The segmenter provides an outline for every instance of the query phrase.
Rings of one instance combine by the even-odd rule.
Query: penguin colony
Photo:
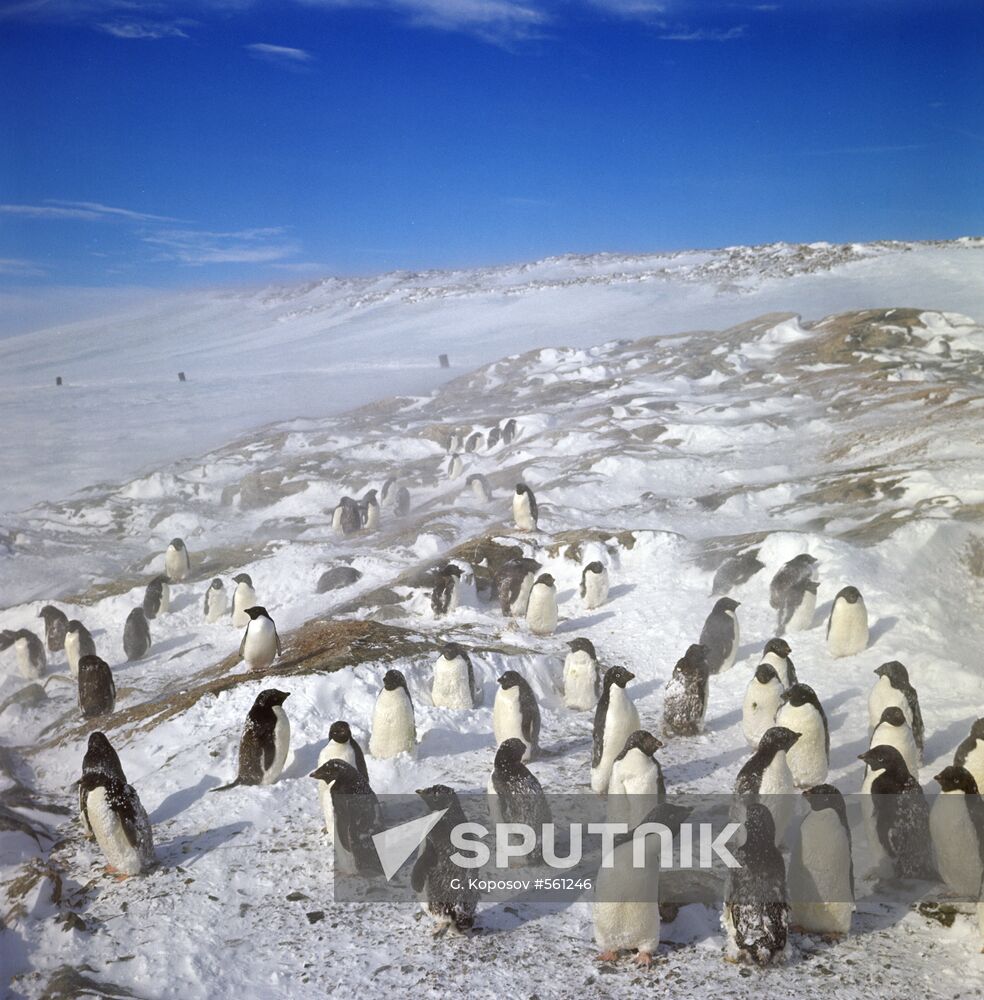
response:
[[[831,740],[827,716],[814,688],[799,680],[785,635],[812,627],[816,608],[818,560],[805,552],[783,564],[770,581],[769,601],[776,614],[775,636],[768,640],[748,682],[741,708],[741,729],[753,753],[736,774],[732,814],[744,823],[744,840],[734,852],[743,865],[730,874],[722,909],[726,959],[765,966],[784,960],[794,931],[838,938],[851,931],[855,887],[851,837],[842,792],[827,782]],[[974,722],[949,765],[933,778],[941,792],[930,809],[918,780],[925,724],[906,666],[893,660],[878,667],[868,701],[870,740],[862,761],[865,822],[877,872],[901,878],[940,880],[951,892],[980,900],[984,863],[984,718]],[[666,802],[666,783],[657,754],[665,743],[644,726],[629,690],[635,675],[620,665],[604,667],[591,640],[574,638],[563,664],[563,702],[571,712],[594,711],[589,787],[606,798],[608,819],[634,826],[655,820],[677,828],[690,810]],[[376,873],[381,869],[370,837],[385,825],[361,747],[348,720],[333,722],[314,771],[320,808],[338,871]],[[136,876],[155,865],[152,825],[108,738],[94,730],[82,763],[78,805],[82,831],[97,842],[116,877]],[[549,800],[530,765],[540,753],[540,711],[533,687],[516,669],[499,675],[491,719],[496,748],[487,787],[494,818],[537,826],[550,820]],[[625,951],[646,967],[660,943],[659,858],[641,872],[632,866],[630,837],[615,838],[612,866],[599,872],[597,886],[605,892],[592,908],[600,961],[615,961]],[[48,668],[48,655],[62,655],[77,684],[80,714],[88,720],[112,715],[117,705],[114,674],[85,625],[50,604],[40,610],[45,640],[26,629],[0,632],[0,650],[13,649],[22,676],[40,678]],[[666,739],[693,736],[703,732],[711,678],[734,667],[740,643],[739,602],[724,596],[713,605],[698,638],[676,663],[665,689],[661,731]],[[437,926],[435,934],[468,932],[476,925],[477,895],[448,887],[460,871],[450,861],[449,830],[466,819],[454,789],[440,784],[416,790],[429,809],[446,813],[430,831],[413,867],[411,882]],[[270,687],[259,692],[242,725],[236,777],[213,791],[277,782],[290,756],[289,692]],[[204,592],[203,619],[211,624],[227,619],[243,632],[238,654],[246,669],[263,674],[282,654],[281,639],[248,574],[240,573],[227,585],[215,577]],[[551,637],[559,622],[556,581],[537,561],[524,555],[500,565],[492,585],[505,619],[524,619],[531,635]],[[164,552],[164,573],[148,582],[141,606],[131,609],[121,635],[127,661],[152,653],[150,623],[169,613],[174,585],[194,582],[192,558],[182,539],[174,538]],[[417,739],[413,700],[403,671],[386,670],[369,725],[368,753],[378,759],[415,754]],[[453,711],[471,711],[483,702],[483,688],[466,647],[446,640],[432,668],[431,704]],[[383,506],[401,517],[410,509],[409,491],[392,479],[357,500],[344,496],[332,511],[332,526],[341,536],[378,529]],[[853,657],[869,645],[867,608],[859,589],[846,585],[836,595],[825,627],[830,658]],[[466,470],[464,455],[514,441],[519,429],[515,419],[501,427],[449,440],[446,477],[457,480]],[[455,614],[469,570],[450,562],[435,571],[429,604],[436,620]],[[578,592],[586,612],[609,601],[609,567],[596,558],[582,567]],[[514,530],[527,536],[539,530],[540,508],[529,484],[517,483],[511,499]],[[478,502],[492,503],[494,492],[484,475],[468,475],[464,489]],[[640,878],[649,885],[648,902],[617,902],[617,885],[638,886]],[[789,836],[798,794],[804,802],[799,828]],[[343,566],[345,587],[361,574]],[[978,918],[984,932],[984,902]]]

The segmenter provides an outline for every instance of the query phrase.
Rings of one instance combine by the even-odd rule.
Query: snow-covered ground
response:
[[[483,790],[493,759],[491,708],[497,674],[510,667],[527,676],[542,704],[544,757],[531,766],[549,793],[587,789],[592,718],[564,709],[558,688],[566,640],[587,635],[606,664],[626,664],[643,724],[659,733],[663,688],[674,663],[697,637],[716,590],[738,598],[743,641],[735,668],[714,680],[704,733],[670,740],[660,753],[670,790],[727,793],[749,752],[740,729],[742,692],[775,625],[767,584],[779,565],[803,550],[819,558],[821,586],[813,628],[790,636],[799,677],[818,691],[831,725],[831,778],[845,793],[859,790],[872,670],[887,659],[904,661],[919,692],[927,729],[923,784],[947,762],[984,705],[981,675],[984,484],[980,476],[984,331],[980,248],[965,245],[857,250],[857,260],[783,279],[749,265],[747,294],[717,293],[694,259],[693,301],[648,294],[664,277],[613,278],[604,260],[547,262],[530,267],[548,288],[488,291],[498,273],[442,278],[456,295],[398,292],[386,300],[388,337],[405,311],[407,336],[389,349],[460,355],[535,346],[450,381],[433,394],[396,397],[329,418],[289,420],[202,455],[5,518],[0,628],[38,628],[38,607],[50,600],[87,625],[118,679],[117,713],[101,721],[152,818],[160,866],[148,875],[115,883],[77,825],[73,790],[91,723],[81,723],[63,656],[55,656],[42,688],[18,676],[12,651],[0,654],[0,846],[6,903],[0,953],[14,996],[109,994],[148,997],[447,995],[452,980],[474,997],[620,996],[657,991],[702,996],[979,996],[984,986],[980,935],[968,908],[946,926],[866,883],[867,845],[855,843],[859,898],[853,937],[836,944],[796,936],[789,965],[763,972],[724,964],[718,908],[691,904],[667,927],[653,970],[597,965],[588,905],[484,904],[476,937],[435,940],[412,904],[337,904],[315,785],[308,777],[334,719],[347,718],[364,747],[381,676],[391,664],[406,672],[417,712],[418,757],[367,762],[376,792],[402,792],[440,781],[462,790]],[[246,676],[235,662],[240,635],[229,623],[204,624],[200,608],[209,579],[248,572],[284,638],[284,657],[263,677]],[[206,793],[234,775],[242,719],[259,690],[271,685],[290,691],[293,757],[275,786]],[[484,581],[507,546],[520,546],[556,577],[562,608],[557,634],[539,639],[488,601]],[[172,612],[151,623],[154,646],[144,661],[124,661],[122,625],[177,534],[194,554],[194,578],[173,588]],[[472,649],[486,704],[466,713],[433,707],[428,688],[437,644],[451,636]],[[385,507],[378,531],[342,540],[330,530],[333,503],[394,476],[411,491],[412,509],[404,518]],[[862,590],[871,618],[870,648],[844,660],[827,655],[823,625],[833,596],[848,583]],[[432,616],[427,571],[450,553],[468,573],[464,606],[444,620]],[[487,431],[513,415],[519,424],[516,441],[463,453],[464,476],[447,478],[449,435]],[[584,612],[576,592],[581,565],[597,557],[609,564],[613,592],[604,607]],[[541,500],[540,531],[522,536],[511,528],[511,487],[522,478]],[[344,562],[363,575],[344,590],[317,594],[320,574]],[[798,313],[749,318],[772,295],[791,295],[802,292]],[[471,472],[487,475],[494,498],[483,504],[464,485]],[[428,302],[448,324],[430,335],[414,310]],[[672,335],[672,329],[698,329],[740,305],[741,316],[713,331]],[[92,376],[119,345],[110,337],[93,343]],[[313,334],[289,346],[312,364],[320,349]],[[222,348],[202,335],[202,361],[221,369]],[[643,270],[645,262],[610,261],[610,271]],[[26,362],[28,343],[1,346]],[[246,355],[264,349],[257,332]]]

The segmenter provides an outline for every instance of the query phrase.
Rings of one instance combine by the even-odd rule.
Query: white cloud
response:
[[[269,263],[282,260],[297,253],[298,247],[296,243],[286,238],[286,230],[282,227],[268,227],[226,232],[176,229],[162,229],[142,236],[145,243],[160,248],[162,258],[193,266],[228,263]]]
[[[745,32],[745,25],[739,25],[726,29],[680,29],[659,35],[662,40],[689,42],[700,41],[728,41],[743,37]]]
[[[140,21],[116,21],[97,23],[96,29],[121,39],[139,39],[188,38],[187,34],[182,27],[192,23],[187,21],[160,22]]]
[[[254,43],[244,46],[252,55],[275,62],[298,65],[310,62],[313,58],[312,54],[303,49],[264,43]]]
[[[58,220],[78,220],[91,221],[109,218],[121,218],[133,221],[179,221],[168,217],[138,212],[95,202],[75,201],[56,199],[46,199],[42,205],[21,204],[0,204],[0,214],[16,215],[32,218]]]
[[[22,277],[38,277],[47,274],[46,270],[33,262],[28,260],[16,258],[0,258],[0,275],[5,276]]]

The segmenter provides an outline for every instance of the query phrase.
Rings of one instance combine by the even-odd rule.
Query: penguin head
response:
[[[185,544],[182,539],[177,537],[172,539],[169,546],[177,551],[181,551],[185,548]]]
[[[444,576],[452,576],[460,578],[464,572],[461,567],[453,563],[448,563],[439,570],[439,575]]]
[[[133,622],[146,624],[147,620],[142,607],[134,607],[131,611],[128,616],[127,622],[133,621]]]
[[[856,603],[863,598],[860,592],[855,586],[846,586],[836,595],[834,603],[835,605],[839,600],[843,600],[852,605]]]
[[[582,576],[588,573],[600,574],[605,571],[603,564],[599,561],[595,560],[586,565],[584,568]]]
[[[264,606],[254,606],[244,610],[251,620],[255,620],[259,618],[264,618],[271,619]]]
[[[111,791],[113,786],[122,786],[122,782],[116,777],[98,768],[84,771],[79,781],[79,789],[88,793],[99,787],[104,787]],[[119,798],[123,798],[121,787],[117,790],[120,792]],[[116,799],[118,796],[110,796],[110,800]]]
[[[669,802],[662,802],[653,807],[638,825],[639,826],[649,823],[657,823],[666,827],[675,837],[678,833],[680,825],[693,811],[693,807]],[[627,841],[632,839],[633,833],[625,835]],[[616,835],[617,844],[622,835]]]
[[[223,589],[223,581],[219,578],[214,578],[211,582],[210,589],[215,590],[219,590]]]
[[[590,640],[581,636],[567,643],[568,647],[574,652],[584,652],[588,654],[592,660],[597,660],[596,652],[594,647]]]
[[[901,662],[897,661],[889,661],[876,668],[874,672],[877,676],[887,678],[893,688],[902,689],[909,686],[909,678],[907,670]]]
[[[906,726],[906,720],[904,714],[900,708],[896,706],[892,706],[884,709],[877,725],[887,724],[894,727]]]
[[[519,687],[524,683],[523,679],[519,673],[513,670],[507,670],[496,680],[503,690],[508,690],[514,687]]]
[[[709,668],[707,662],[708,648],[702,644],[696,643],[689,646],[683,658],[678,662],[677,666],[686,671],[691,672],[696,672],[707,673]]]
[[[367,500],[373,503],[377,502],[377,498],[378,494],[376,488],[372,488],[367,490],[363,497],[363,500]]]
[[[407,691],[407,682],[403,673],[397,669],[390,669],[385,674],[383,678],[383,686],[386,691],[393,691],[402,688]]]
[[[543,585],[551,588],[555,588],[555,582],[553,576],[548,573],[543,573],[535,580],[535,585]]]
[[[93,654],[89,654],[80,658],[78,666],[80,677],[83,673],[104,668],[108,668],[108,664],[98,656]]]
[[[47,623],[57,621],[64,621],[67,617],[62,611],[51,605],[47,605],[41,608],[38,617],[42,618]]]
[[[943,792],[954,792],[959,791],[969,795],[978,795],[978,787],[974,777],[963,766],[946,766],[939,774],[934,776],[934,780],[939,783]]]
[[[66,628],[67,632],[72,633],[81,633],[85,631],[85,626],[78,620],[73,619],[68,622]]]
[[[86,753],[83,763],[84,770],[100,769],[107,770],[112,773],[120,772],[119,758],[105,734],[100,731],[93,731],[89,736]]]
[[[495,754],[494,763],[495,768],[507,770],[514,769],[520,764],[527,749],[526,745],[521,739],[513,737],[503,741],[499,746]]]
[[[168,581],[162,576],[157,576],[150,581],[147,586],[147,593],[162,593],[164,584]]]
[[[277,689],[264,689],[256,698],[254,705],[258,707],[272,708],[281,705],[290,696],[290,692],[284,692]]]
[[[817,812],[827,809],[833,809],[840,814],[844,814],[844,804],[842,795],[836,787],[830,784],[819,784],[803,791],[802,794],[812,810]]]
[[[250,576],[244,572],[233,577],[233,582],[240,584],[245,584],[252,587],[253,583]]]
[[[338,758],[333,758],[320,765],[316,770],[310,773],[309,777],[329,783],[336,782],[339,789],[358,783],[360,776],[358,771],[348,763]]]
[[[776,753],[782,751],[787,753],[799,739],[802,734],[783,726],[772,726],[762,736],[758,745],[759,750]]]
[[[776,637],[768,641],[763,650],[763,655],[771,653],[783,659],[788,658],[791,652],[791,648],[786,640]]]
[[[805,566],[814,566],[818,561],[815,557],[807,553],[801,553],[789,561],[786,565]]]
[[[801,707],[808,704],[812,705],[820,712],[820,705],[819,700],[814,690],[809,685],[798,683],[793,685],[784,692],[782,698],[782,703],[791,705],[794,707]]]
[[[859,760],[865,762],[872,771],[887,771],[900,777],[909,773],[903,758],[896,748],[883,744],[871,748],[859,756]]]
[[[515,492],[517,495],[530,494],[531,492],[530,488],[524,483],[518,483],[515,488]]]
[[[970,734],[974,739],[984,741],[984,718],[979,718],[971,726]]]
[[[446,785],[436,784],[431,786],[416,790],[416,794],[424,801],[431,810],[437,810],[449,808],[454,802],[456,798],[455,791]]]
[[[778,683],[779,679],[776,669],[770,663],[762,663],[756,668],[755,675],[756,682],[762,685],[768,685],[774,681]]]
[[[604,686],[606,690],[615,685],[624,689],[629,682],[634,679],[635,675],[623,667],[619,666],[613,666],[606,671],[604,678]]]
[[[457,642],[449,642],[442,647],[441,654],[444,659],[450,662],[465,655],[462,647]]]
[[[648,731],[639,729],[632,733],[627,740],[620,755],[620,760],[629,750],[638,749],[648,757],[652,758],[658,750],[665,746],[661,741]]]
[[[735,600],[729,597],[721,597],[715,604],[713,608],[713,613],[718,613],[733,612],[739,607],[741,602]]]
[[[351,731],[349,725],[346,721],[339,720],[334,722],[329,729],[329,739],[335,742],[342,744],[348,743],[351,739]]]

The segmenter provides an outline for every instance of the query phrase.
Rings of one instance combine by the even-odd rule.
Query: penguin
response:
[[[255,606],[245,609],[249,622],[243,635],[239,651],[239,659],[244,661],[250,670],[266,670],[276,658],[282,655],[282,648],[275,624],[264,607]]]
[[[415,791],[431,812],[445,813],[430,830],[411,872],[411,887],[420,896],[423,909],[434,917],[437,923],[433,935],[438,938],[450,930],[461,935],[473,929],[478,900],[478,891],[470,885],[470,879],[462,877],[462,869],[451,860],[458,849],[451,844],[451,833],[455,827],[468,822],[455,792],[447,786],[438,784]]]
[[[393,757],[403,753],[414,753],[416,748],[416,729],[413,705],[404,674],[396,669],[389,669],[383,677],[383,687],[378,696],[374,707],[369,745],[369,752],[373,757],[383,759]]]
[[[214,578],[205,594],[203,612],[206,622],[213,623],[221,619],[228,610],[228,600],[223,581],[219,578]]]
[[[513,737],[502,742],[497,749],[487,791],[490,797],[490,811],[493,823],[524,824],[532,828],[537,834],[536,846],[528,857],[529,863],[538,864],[542,862],[542,845],[540,835],[544,825],[552,822],[551,811],[546,797],[539,781],[522,762],[526,752],[526,745],[523,740]]]
[[[876,746],[858,756],[870,767],[864,790],[871,798],[874,839],[870,845],[878,868],[884,857],[890,863],[895,877],[905,879],[933,879],[936,875],[933,861],[928,808],[918,780],[908,771],[900,754],[894,747]]]
[[[722,597],[716,602],[703,627],[699,642],[706,648],[708,669],[711,674],[717,674],[727,671],[735,662],[740,641],[740,628],[735,612],[741,603],[729,597]]]
[[[526,680],[514,670],[507,670],[496,680],[499,686],[493,706],[493,730],[496,742],[500,744],[513,737],[521,739],[527,748],[523,756],[524,763],[534,759],[539,751],[540,714],[534,693]]]
[[[446,441],[446,450],[450,456],[451,455],[460,452],[463,446],[463,440],[461,434],[456,431],[452,431],[449,435]]]
[[[487,439],[487,449],[490,450],[498,444],[500,443],[501,437],[501,431],[498,424],[490,429]]]
[[[788,561],[774,576],[770,585],[770,604],[777,612],[777,632],[780,636],[787,631],[801,631],[811,627],[816,604],[818,584],[813,578],[817,561],[813,556],[803,553]]]
[[[462,574],[462,568],[452,563],[448,563],[437,571],[431,597],[431,606],[435,617],[441,617],[450,613],[457,609],[459,602],[460,581]]]
[[[742,710],[742,730],[746,740],[753,748],[758,746],[765,732],[774,725],[775,717],[780,705],[784,688],[774,666],[763,661],[757,668],[746,689]]]
[[[653,808],[665,801],[666,795],[665,781],[661,766],[655,755],[663,746],[662,742],[646,730],[638,729],[630,735],[613,763],[608,789],[607,806],[607,823],[626,823],[630,829],[638,825]]]
[[[145,616],[149,620],[153,620],[160,614],[167,613],[170,608],[170,592],[166,577],[158,576],[147,585],[144,596],[142,605]]]
[[[583,711],[593,709],[602,693],[602,676],[593,644],[586,638],[578,637],[567,644],[570,650],[566,657],[563,670],[564,692],[564,703],[570,709]]]
[[[740,770],[736,779],[732,815],[740,821],[747,815],[748,803],[761,801],[769,810],[772,815],[777,845],[781,844],[795,807],[794,797],[796,790],[793,773],[789,763],[789,756],[801,738],[800,734],[782,725],[771,726],[763,735],[756,751]]]
[[[6,649],[13,646],[19,671],[24,678],[34,680],[40,678],[45,672],[47,665],[47,660],[44,642],[34,633],[26,629],[14,630],[3,630],[0,634],[0,650]]]
[[[397,482],[395,477],[389,477],[383,483],[379,492],[379,498],[380,506],[392,504],[395,499]]]
[[[332,525],[336,533],[346,536],[352,535],[362,529],[363,523],[362,514],[358,503],[351,497],[343,496],[333,511]]]
[[[503,426],[501,432],[502,436],[502,440],[505,445],[511,444],[516,436],[518,430],[518,426],[515,418],[509,418]]]
[[[558,622],[557,591],[554,579],[549,573],[544,573],[537,577],[530,591],[526,615],[526,620],[531,632],[535,635],[543,636],[552,634],[555,630]]]
[[[973,777],[965,768],[949,765],[934,777],[942,789],[931,807],[929,821],[936,866],[942,879],[953,894],[977,901],[984,871],[984,805]]]
[[[790,656],[791,648],[785,640],[779,637],[774,637],[767,642],[759,662],[771,664],[775,668],[777,676],[784,688],[789,688],[798,682],[795,666]]]
[[[954,756],[953,765],[966,768],[970,773],[977,784],[979,789],[984,787],[984,718],[976,720],[972,725],[969,736],[959,744]]]
[[[320,781],[319,792],[327,788],[331,804],[331,823],[334,852],[334,865],[336,873],[373,875],[381,872],[379,861],[372,838],[382,827],[382,816],[379,802],[367,778],[353,766],[341,758],[332,758],[321,764],[308,776]]]
[[[522,483],[516,485],[512,502],[514,522],[519,531],[533,531],[537,530],[538,514],[538,507],[536,499],[530,487]]]
[[[707,706],[709,676],[706,647],[700,644],[691,644],[684,656],[676,664],[665,688],[663,726],[666,732],[677,735],[696,735],[702,729]]]
[[[166,576],[170,582],[180,582],[186,578],[190,571],[190,556],[184,542],[181,538],[173,538],[165,552],[164,560]]]
[[[868,701],[869,723],[872,729],[878,724],[886,707],[896,706],[901,709],[912,730],[912,735],[921,754],[924,744],[924,725],[917,693],[910,682],[907,670],[899,661],[889,661],[879,666],[874,672],[879,679],[870,692]]]
[[[754,964],[761,966],[782,962],[786,957],[789,912],[785,864],[781,853],[776,846],[776,830],[771,812],[762,803],[750,803],[747,808],[745,824],[746,840],[732,852],[740,866],[729,871],[721,924],[726,934],[725,957],[727,961]]]
[[[797,683],[785,691],[775,722],[777,726],[783,726],[800,734],[801,738],[788,753],[788,761],[796,787],[803,789],[825,783],[828,774],[830,741],[827,719],[815,691],[809,685]]]
[[[330,760],[339,759],[350,765],[368,782],[368,774],[362,749],[355,739],[347,722],[340,720],[333,723],[329,730],[329,740],[319,754],[318,761],[319,768]],[[330,793],[331,785],[322,781],[318,788],[319,799],[325,821],[325,828],[330,841],[334,838],[334,810]]]
[[[400,486],[396,493],[395,504],[396,514],[401,517],[405,516],[410,512],[411,506],[411,498],[409,490],[406,486]]]
[[[464,447],[466,453],[473,453],[477,451],[483,440],[483,435],[480,431],[475,431],[466,439]]]
[[[284,768],[290,748],[290,722],[282,706],[290,693],[274,689],[265,689],[258,694],[247,715],[240,743],[238,773],[234,782],[216,788],[211,791],[225,790],[241,785],[270,785],[276,782]]]
[[[98,771],[83,773],[80,783],[80,793],[85,819],[112,870],[125,877],[141,874],[156,863],[151,823],[134,788],[117,777]]]
[[[448,460],[447,471],[447,477],[452,480],[460,477],[464,470],[464,465],[460,455],[455,453],[450,456]]]
[[[867,647],[869,638],[867,610],[861,593],[853,585],[842,589],[835,597],[828,620],[826,636],[828,650],[832,656],[839,658],[855,655]]]
[[[232,623],[235,628],[244,628],[248,626],[250,619],[246,609],[259,605],[251,578],[248,574],[242,573],[233,577],[233,581],[236,585],[232,602]]]
[[[593,729],[593,741],[590,784],[593,791],[602,795],[608,793],[613,766],[632,734],[641,728],[638,711],[626,692],[625,687],[636,676],[623,667],[615,665],[606,671],[603,681],[603,689],[595,710]]]
[[[531,591],[537,574],[541,567],[539,563],[532,559],[522,557],[508,560],[502,564],[496,577],[498,594],[503,615],[517,617],[526,615]]]
[[[72,677],[78,677],[78,667],[81,657],[87,655],[96,655],[96,648],[91,635],[84,625],[78,620],[70,620],[67,625],[64,650]]]
[[[95,655],[88,655],[80,659],[78,679],[78,701],[83,719],[112,713],[115,708],[116,688],[112,672],[107,662]]]
[[[918,775],[921,764],[920,754],[911,729],[901,709],[895,706],[885,708],[869,742],[869,748],[881,745],[893,746],[898,750],[911,774]]]
[[[40,611],[38,616],[44,620],[47,647],[49,652],[60,652],[64,651],[68,620],[67,616],[59,609],[51,605],[45,605]]]
[[[475,498],[485,503],[491,502],[492,496],[492,490],[485,476],[479,473],[473,473],[468,476],[466,480],[466,488],[470,489]]]
[[[472,709],[481,702],[481,690],[476,681],[471,661],[465,650],[457,643],[451,642],[444,645],[440,656],[434,666],[434,675],[432,687],[432,702],[434,706],[452,709]]]
[[[128,661],[140,660],[147,655],[151,645],[151,637],[148,623],[142,608],[133,608],[128,616],[125,625],[123,639],[124,651]]]
[[[791,910],[790,921],[794,929],[804,933],[816,933],[829,937],[838,937],[849,934],[855,905],[855,891],[851,833],[843,797],[837,788],[829,784],[821,784],[802,791],[810,810],[801,822],[791,853],[788,874],[788,890]]]
[[[95,773],[114,778],[125,785],[126,778],[118,755],[106,736],[100,731],[93,731],[89,736],[86,752],[83,759],[82,768],[82,776]],[[79,786],[79,815],[84,834],[89,839],[94,839],[94,834],[89,824],[86,808],[88,790],[80,781]]]
[[[580,589],[580,595],[583,606],[587,611],[600,607],[607,601],[609,590],[609,577],[606,567],[599,561],[592,561],[584,567],[581,578]]]
[[[379,525],[380,507],[377,497],[377,491],[374,489],[370,489],[364,495],[359,503],[359,508],[361,523],[361,527],[371,531],[377,529]]]

